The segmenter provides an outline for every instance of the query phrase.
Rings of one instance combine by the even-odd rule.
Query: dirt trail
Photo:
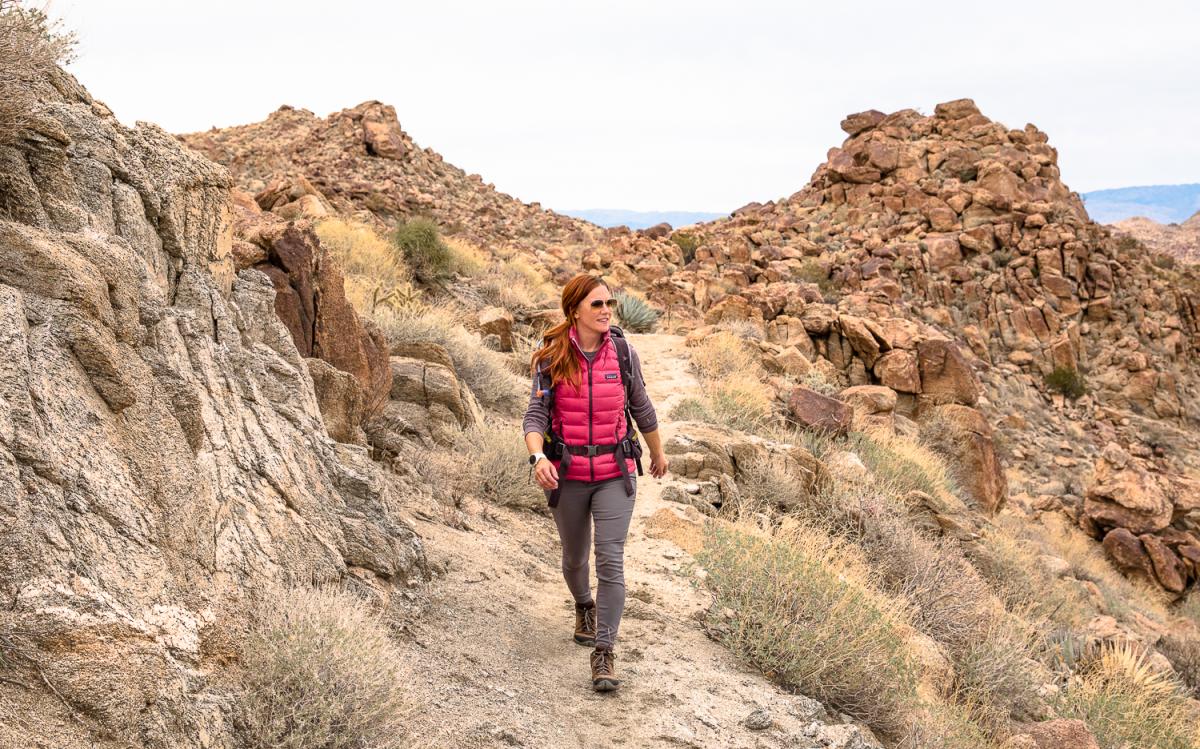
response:
[[[560,570],[560,545],[551,519],[527,512],[475,507],[470,530],[458,530],[435,520],[411,518],[426,541],[431,562],[449,567],[423,594],[404,629],[414,665],[413,685],[425,707],[415,723],[421,745],[448,747],[524,746],[529,747],[804,747],[826,745],[813,740],[813,718],[822,708],[809,699],[784,693],[705,635],[694,615],[706,608],[708,595],[696,587],[691,556],[660,530],[668,525],[690,530],[694,524],[669,520],[688,517],[683,506],[660,499],[661,489],[675,479],[656,480],[647,474],[639,480],[639,492],[626,549],[627,602],[616,648],[616,665],[625,682],[617,693],[597,694],[590,689],[589,649],[572,642],[573,607]],[[630,337],[642,359],[647,386],[658,411],[664,440],[672,434],[666,415],[679,399],[697,390],[698,384],[687,370],[682,336],[641,335]],[[742,723],[756,708],[766,708],[775,725],[754,731]]]

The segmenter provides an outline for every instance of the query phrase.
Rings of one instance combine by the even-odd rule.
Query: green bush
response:
[[[704,546],[697,558],[707,572],[705,580],[715,598],[710,613],[710,627],[720,641],[788,688],[794,688],[889,734],[904,727],[906,715],[915,703],[919,666],[906,647],[904,618],[894,605],[862,582],[837,545],[809,532],[792,538],[766,537],[712,522],[706,528]],[[725,610],[733,612],[730,621],[725,621]]]
[[[618,304],[616,311],[618,317],[624,329],[636,333],[648,333],[653,331],[659,317],[660,313],[649,305],[645,299],[622,290],[618,290],[614,295]]]
[[[242,651],[242,690],[239,701],[248,745],[257,749],[359,749],[366,746],[393,749],[413,745],[405,736],[405,724],[414,707],[405,686],[408,676],[401,651],[390,641],[386,626],[353,594],[331,590],[297,588],[268,592],[259,603]]]
[[[670,240],[680,248],[683,256],[684,265],[691,263],[695,258],[696,251],[701,243],[701,239],[696,235],[685,232],[677,232],[671,235]]]
[[[437,226],[432,220],[424,218],[415,218],[402,223],[392,233],[392,241],[396,248],[401,252],[416,278],[424,283],[434,283],[449,278],[454,270],[454,254],[441,236]]]
[[[1083,375],[1075,369],[1068,367],[1061,366],[1056,368],[1049,374],[1045,376],[1044,381],[1047,387],[1072,399],[1076,399],[1085,394],[1086,388]]]
[[[835,285],[830,277],[829,270],[815,258],[806,258],[802,263],[796,274],[797,279],[806,282],[816,284],[823,294],[833,293]]]

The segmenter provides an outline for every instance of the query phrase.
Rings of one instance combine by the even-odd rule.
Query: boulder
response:
[[[875,363],[873,369],[875,376],[880,380],[881,384],[895,391],[916,394],[921,392],[921,380],[918,359],[915,353],[906,350],[894,349],[883,354]]]
[[[917,343],[917,355],[921,381],[920,402],[930,404],[955,403],[971,406],[977,403],[980,391],[978,380],[956,343],[947,339],[927,339]]]
[[[942,441],[942,449],[951,451],[950,458],[961,486],[977,508],[988,514],[994,514],[1006,503],[1008,491],[1006,474],[996,451],[993,430],[982,413],[975,409],[957,404],[949,404],[936,407],[934,413],[952,429],[952,438]]]
[[[513,344],[512,330],[513,322],[513,317],[511,312],[504,308],[498,307],[486,307],[477,314],[477,321],[481,335],[494,335],[498,336],[501,351],[507,352],[512,350]]]
[[[1154,579],[1153,563],[1138,537],[1125,528],[1114,528],[1105,535],[1102,541],[1102,545],[1109,558],[1113,560],[1117,567],[1125,571],[1136,571],[1144,573],[1149,579]]]
[[[1127,529],[1134,534],[1142,534],[1160,530],[1172,523],[1173,505],[1155,479],[1134,459],[1113,442],[1108,444],[1100,457],[1095,460],[1093,473],[1085,491],[1084,514],[1102,528],[1118,527]]]
[[[803,386],[795,386],[788,397],[788,407],[792,417],[802,428],[841,435],[848,432],[852,426],[853,412],[850,406],[840,401]]]
[[[1182,593],[1186,586],[1185,570],[1179,557],[1159,538],[1150,534],[1144,534],[1139,537],[1147,555],[1151,561],[1155,576],[1161,586],[1174,593]]]

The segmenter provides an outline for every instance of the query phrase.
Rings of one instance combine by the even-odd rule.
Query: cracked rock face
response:
[[[151,124],[126,129],[70,77],[62,73],[40,93],[46,108],[38,125],[13,147],[0,147],[0,550],[0,588],[6,603],[0,627],[24,633],[28,663],[36,663],[56,694],[44,702],[62,716],[65,702],[84,722],[44,720],[25,727],[63,746],[86,746],[98,729],[136,746],[227,746],[232,741],[226,708],[210,687],[218,667],[204,656],[213,627],[238,612],[249,592],[273,582],[336,582],[353,567],[398,583],[424,574],[423,549],[413,531],[392,518],[388,489],[364,450],[329,438],[306,363],[274,311],[275,291],[269,278],[255,270],[234,271],[228,174]],[[0,703],[10,695],[37,715],[37,694],[0,682]]]

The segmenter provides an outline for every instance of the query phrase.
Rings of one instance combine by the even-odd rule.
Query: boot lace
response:
[[[614,654],[612,650],[604,649],[598,649],[592,652],[592,661],[593,669],[599,674],[613,674]]]
[[[583,621],[583,631],[589,633],[595,633],[597,628],[596,617],[596,610],[595,606],[586,608],[582,610]]]

